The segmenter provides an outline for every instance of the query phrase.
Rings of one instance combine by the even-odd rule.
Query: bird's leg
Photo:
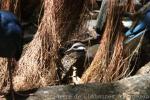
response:
[[[8,58],[8,65],[9,73],[10,87],[10,91],[12,98],[12,100],[15,100],[14,92],[13,85],[13,79],[12,74],[13,76],[12,72],[13,74],[12,70],[13,64],[13,58]]]
[[[73,66],[73,70],[72,79],[74,84],[81,84],[82,82],[82,81],[77,75],[77,68]]]
[[[57,80],[56,81],[59,85],[61,82],[61,76],[59,71],[60,71],[58,67],[56,69]]]

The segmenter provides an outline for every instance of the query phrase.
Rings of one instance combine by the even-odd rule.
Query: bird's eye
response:
[[[78,46],[74,46],[74,48],[78,48]]]

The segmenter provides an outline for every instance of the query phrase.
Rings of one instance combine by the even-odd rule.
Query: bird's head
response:
[[[75,43],[71,46],[72,47],[68,49],[65,53],[72,52],[72,51],[81,52],[85,52],[86,50],[85,45],[79,42]]]

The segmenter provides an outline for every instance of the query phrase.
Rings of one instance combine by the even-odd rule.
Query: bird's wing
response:
[[[72,53],[68,55],[66,55],[64,56],[61,61],[62,64],[65,72],[69,71],[72,66],[76,63],[77,59],[77,57],[75,55],[74,57]]]

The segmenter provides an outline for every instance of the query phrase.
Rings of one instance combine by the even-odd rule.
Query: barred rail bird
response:
[[[99,46],[99,44],[96,44],[92,46],[89,46],[89,47],[84,44],[80,42],[78,42],[74,43],[67,51],[66,49],[66,53],[65,55],[62,59],[61,62],[63,66],[63,70],[62,79],[66,79],[68,77],[72,75],[73,71],[73,67],[74,67],[78,68],[76,70],[77,73],[75,74],[80,77],[81,77],[83,73],[86,68],[86,66],[87,68],[89,63],[90,65],[90,63],[94,57],[96,53]]]
[[[77,74],[80,78],[82,74],[84,69],[83,67],[84,63],[86,50],[84,49],[86,49],[84,45],[84,44],[77,42],[78,43],[74,43],[68,50],[67,49],[65,53],[66,53],[64,57],[62,58],[61,62],[63,66],[63,73],[61,78],[67,80],[67,78],[71,76],[73,72],[73,67],[74,65],[77,69]]]

